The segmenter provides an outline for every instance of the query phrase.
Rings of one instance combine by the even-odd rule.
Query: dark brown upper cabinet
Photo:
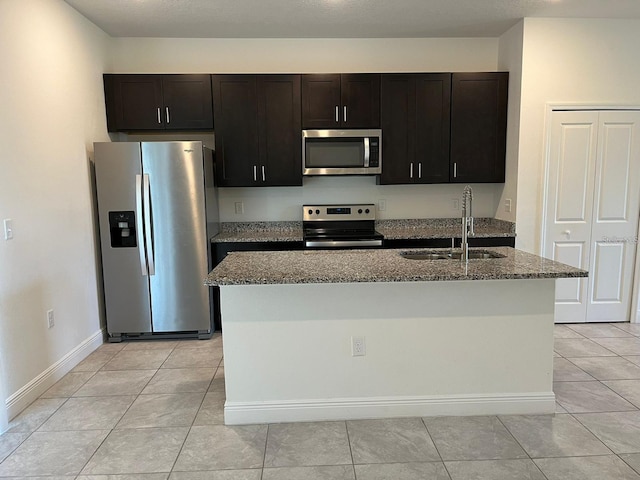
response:
[[[213,123],[211,88],[211,75],[200,74],[151,75],[105,74],[104,81],[108,131],[179,130],[213,130]]]
[[[505,181],[506,130],[507,122],[508,72],[493,72],[489,73],[452,73],[451,130],[450,169],[450,182],[455,183],[500,183]]]
[[[380,128],[380,74],[309,74],[302,76],[302,126],[306,129],[360,128]]]
[[[213,75],[213,98],[216,129],[215,133],[216,155],[216,181],[219,186],[302,186],[300,93],[301,89],[300,75]]]
[[[381,123],[383,134],[382,146],[383,172],[379,179],[379,184],[445,183],[449,182],[449,158],[451,74],[425,74],[381,74]]]

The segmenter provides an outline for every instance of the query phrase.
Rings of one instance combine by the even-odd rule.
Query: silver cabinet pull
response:
[[[161,116],[161,111],[160,107],[157,107],[157,120],[158,124],[160,124],[162,123]]]
[[[346,124],[347,121],[347,108],[346,104],[343,108],[343,119]]]
[[[339,107],[337,104],[335,107],[335,122],[338,123],[339,123]]]
[[[457,176],[457,163],[454,163],[453,168],[453,175],[455,179]]]
[[[166,119],[166,123],[169,124],[170,122],[170,121],[169,106],[165,107]]]
[[[422,164],[420,161],[418,164],[418,178],[421,179],[422,177]]]
[[[257,167],[255,164],[253,167],[253,175],[254,181],[257,181]]]
[[[265,182],[266,180],[265,167],[263,164],[261,167],[262,177],[262,181]]]
[[[411,162],[410,165],[410,178],[413,178],[413,162]]]

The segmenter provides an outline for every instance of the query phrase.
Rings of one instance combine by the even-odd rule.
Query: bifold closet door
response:
[[[614,111],[553,111],[547,179],[545,187],[545,235],[543,245],[543,256],[590,271],[588,279],[561,279],[556,282],[556,323],[578,322],[627,321],[629,317],[636,246],[635,239],[640,208],[640,112]]]

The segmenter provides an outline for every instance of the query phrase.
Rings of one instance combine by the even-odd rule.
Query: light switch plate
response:
[[[5,240],[9,240],[13,239],[13,231],[12,220],[10,219],[4,219],[4,236]]]

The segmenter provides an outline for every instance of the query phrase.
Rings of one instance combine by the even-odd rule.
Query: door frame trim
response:
[[[552,116],[555,111],[640,111],[640,105],[631,104],[629,105],[611,105],[580,103],[546,102],[545,106],[544,125],[544,157],[541,188],[539,206],[541,209],[541,215],[542,223],[539,237],[541,252],[544,247],[544,243],[547,227],[547,218],[546,211],[547,205],[546,190],[548,181],[550,156],[552,123]],[[637,242],[633,278],[632,294],[630,310],[631,310],[629,321],[632,323],[640,323],[640,242]],[[640,238],[640,221],[639,223],[638,238]]]

